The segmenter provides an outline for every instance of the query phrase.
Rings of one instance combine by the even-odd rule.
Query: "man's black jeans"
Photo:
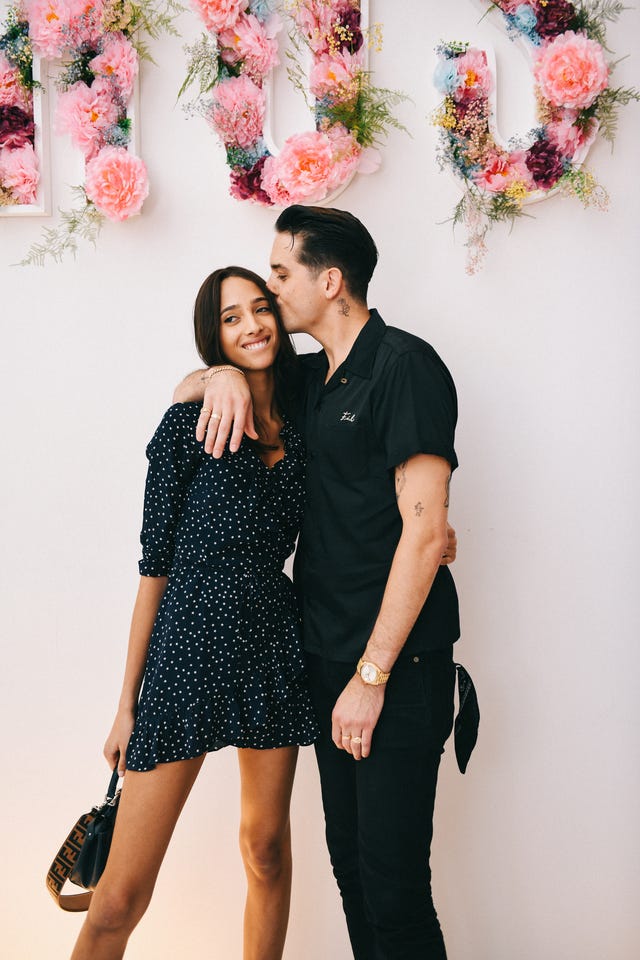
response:
[[[374,731],[370,757],[357,761],[331,741],[331,715],[335,702],[354,673],[354,664],[330,661],[308,654],[307,662],[311,692],[322,730],[315,751],[320,772],[328,849],[342,898],[355,960],[446,960],[446,951],[431,894],[429,860],[436,784],[441,753],[452,728],[455,670],[450,646],[447,650],[402,656],[396,663],[387,686],[382,714]]]

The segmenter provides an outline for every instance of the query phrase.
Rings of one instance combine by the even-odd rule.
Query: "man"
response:
[[[430,345],[410,334],[387,326],[366,301],[368,284],[377,261],[376,245],[362,223],[344,211],[293,205],[278,217],[268,286],[275,294],[287,331],[310,333],[324,350],[302,358],[305,380],[299,420],[308,454],[305,517],[293,572],[301,595],[309,680],[323,735],[316,745],[331,862],[343,902],[355,960],[442,960],[447,956],[430,889],[429,856],[437,775],[441,753],[452,728],[455,673],[451,647],[459,635],[457,595],[450,571],[442,559],[446,553],[450,474],[457,465],[453,442],[457,408],[454,384],[445,366]],[[244,429],[252,435],[250,399],[238,374],[220,372],[209,380],[197,433],[211,453],[221,455],[232,426],[231,450],[237,449]]]

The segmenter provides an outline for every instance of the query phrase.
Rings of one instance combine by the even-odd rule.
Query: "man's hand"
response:
[[[253,406],[251,393],[247,381],[241,373],[230,370],[217,372],[213,369],[203,373],[206,384],[203,404],[196,431],[196,436],[199,441],[205,440],[205,451],[217,459],[222,456],[228,439],[231,433],[229,448],[231,452],[236,452],[239,448],[244,434],[254,439],[258,438],[253,419]]]
[[[368,757],[371,749],[372,734],[380,715],[384,701],[385,685],[366,685],[356,673],[343,691],[337,701],[332,714],[332,738],[335,745],[351,754],[355,760]]]
[[[447,522],[447,545],[441,559],[440,565],[447,565],[452,563],[455,561],[457,554],[457,539],[455,529]]]

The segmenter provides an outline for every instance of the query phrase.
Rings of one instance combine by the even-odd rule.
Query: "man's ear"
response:
[[[328,300],[336,299],[342,293],[344,293],[344,284],[342,272],[338,267],[330,267],[325,272],[325,294]]]

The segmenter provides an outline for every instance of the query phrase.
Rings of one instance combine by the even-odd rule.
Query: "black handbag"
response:
[[[119,776],[116,768],[111,777],[104,801],[80,817],[70,832],[51,865],[46,878],[47,888],[59,906],[66,911],[78,912],[87,910],[95,887],[100,879],[107,861],[121,792],[117,787]],[[67,879],[79,886],[84,888],[85,892],[76,894],[63,894],[62,890]]]

